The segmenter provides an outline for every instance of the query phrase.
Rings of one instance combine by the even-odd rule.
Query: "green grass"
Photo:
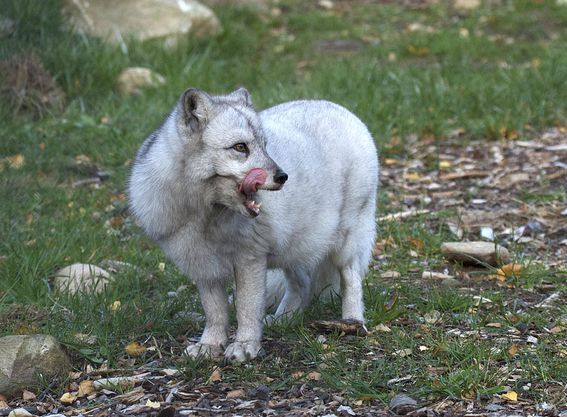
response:
[[[101,41],[69,32],[62,23],[58,1],[0,0],[0,12],[16,22],[17,32],[0,43],[0,60],[17,53],[35,51],[66,93],[67,110],[38,119],[23,115],[15,116],[5,102],[0,102],[0,159],[21,153],[26,163],[16,170],[3,160],[0,175],[0,316],[12,317],[0,331],[2,335],[34,330],[53,334],[74,351],[77,367],[85,361],[115,366],[125,364],[124,346],[131,341],[146,341],[153,337],[176,354],[165,357],[172,365],[181,367],[188,380],[206,382],[214,363],[178,357],[188,336],[199,332],[200,324],[176,314],[183,309],[201,311],[193,285],[174,299],[166,294],[188,283],[127,216],[124,194],[130,163],[140,142],[159,124],[182,91],[190,85],[221,94],[242,85],[249,89],[258,108],[297,98],[326,98],[347,106],[367,123],[385,157],[406,154],[408,135],[432,135],[439,144],[457,127],[466,130],[463,139],[498,139],[503,129],[523,132],[567,123],[567,7],[556,6],[555,1],[516,1],[456,16],[444,3],[415,11],[389,2],[378,5],[366,1],[343,12],[327,12],[297,0],[283,0],[279,17],[231,7],[217,9],[224,28],[222,35],[203,41],[183,40],[173,49],[163,49],[158,41],[128,43],[128,53]],[[323,345],[305,324],[314,318],[337,318],[341,301],[336,298],[316,304],[295,322],[266,329],[268,356],[252,366],[224,368],[224,380],[251,386],[269,376],[272,389],[284,391],[296,383],[293,372],[321,372],[319,386],[358,398],[387,401],[393,393],[406,390],[423,399],[451,397],[484,398],[509,386],[519,392],[531,380],[533,389],[521,395],[542,399],[547,383],[564,380],[567,372],[559,335],[548,335],[536,346],[524,346],[514,357],[506,353],[511,344],[507,331],[520,323],[540,333],[567,312],[564,305],[550,311],[518,311],[510,301],[515,291],[536,290],[543,281],[555,283],[559,291],[565,291],[565,280],[558,274],[533,265],[509,291],[492,286],[478,287],[475,293],[419,281],[422,270],[442,267],[439,244],[450,236],[441,223],[425,217],[402,222],[382,224],[379,239],[390,239],[381,270],[394,269],[403,275],[398,282],[384,282],[375,270],[370,271],[365,292],[369,327],[386,322],[393,331],[356,339],[331,334]],[[138,267],[141,272],[122,271],[106,292],[95,296],[69,296],[51,292],[49,279],[57,269],[75,262],[99,263],[105,259],[123,260]],[[167,85],[135,97],[120,97],[113,84],[120,70],[129,66],[146,66],[166,76]],[[111,176],[98,188],[71,188],[72,181],[86,177],[74,161],[82,154]],[[321,49],[320,40],[356,40],[359,49],[342,52]],[[493,332],[494,338],[460,338],[447,332],[453,328]],[[16,305],[35,306],[34,314],[10,316]],[[426,323],[422,317],[437,310],[441,315],[440,325]],[[479,294],[494,301],[489,306],[477,306],[472,296]],[[553,189],[540,197],[525,193],[523,200],[558,197]],[[77,332],[97,337],[92,346],[77,339]],[[134,362],[139,365],[158,357],[151,350]],[[408,25],[418,22],[433,31],[407,31]],[[380,197],[380,212],[392,210],[384,193]],[[411,374],[410,381],[388,385],[388,380]],[[483,328],[487,323],[501,321],[502,328]],[[123,306],[115,312],[109,306],[118,299]],[[428,367],[446,367],[442,373],[428,372]],[[410,356],[393,355],[403,349],[412,349]],[[521,375],[510,383],[510,373]],[[513,323],[506,318],[518,315]]]

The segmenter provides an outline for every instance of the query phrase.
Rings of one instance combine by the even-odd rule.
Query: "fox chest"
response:
[[[160,244],[166,254],[177,266],[180,270],[194,280],[226,280],[234,277],[234,265],[244,248],[241,235],[232,233],[221,233],[210,229],[205,233],[189,228],[182,228],[173,236]]]

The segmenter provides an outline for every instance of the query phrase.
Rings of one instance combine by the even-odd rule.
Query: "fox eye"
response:
[[[238,152],[248,154],[249,152],[248,146],[244,143],[238,143],[232,146],[232,148]]]

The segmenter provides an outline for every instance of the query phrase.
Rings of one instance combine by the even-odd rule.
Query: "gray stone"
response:
[[[9,412],[8,417],[33,417],[33,414],[32,414],[24,408],[16,408]]]
[[[471,264],[497,266],[501,264],[509,263],[511,259],[509,251],[505,248],[490,242],[472,241],[474,242],[446,242],[442,244],[441,249],[442,254],[449,260],[459,262],[466,264]]]
[[[34,415],[24,408],[20,408],[14,408],[8,415],[8,417],[34,417],[32,416]]]
[[[27,335],[5,336],[0,338],[0,394],[9,397],[25,389],[32,389],[37,386],[39,374],[44,379],[48,379],[58,375],[64,375],[70,368],[70,361],[61,346],[53,336],[37,334],[35,335]]]
[[[455,9],[462,11],[466,11],[473,10],[477,8],[481,5],[481,0],[454,0],[454,5]]]
[[[56,272],[53,281],[55,288],[61,291],[65,291],[74,294],[78,292],[89,293],[100,293],[111,280],[111,277],[109,273],[96,265],[88,264],[75,263]]]
[[[390,402],[389,407],[391,411],[399,415],[404,415],[408,413],[417,409],[417,401],[410,397],[404,394],[396,394]]]
[[[112,42],[121,43],[126,39],[131,37],[142,41],[147,39],[162,38],[169,44],[174,42],[181,36],[193,35],[201,37],[213,35],[220,31],[220,22],[213,12],[209,8],[194,0],[65,0],[65,9],[72,25],[80,32],[105,39]]]
[[[264,11],[268,9],[269,1],[267,0],[201,0],[204,4],[210,7],[214,7],[233,6],[240,7],[251,8]]]
[[[141,95],[142,89],[147,88],[156,87],[165,84],[165,78],[161,75],[147,68],[139,67],[131,67],[122,71],[119,75],[116,82],[118,89],[122,95]]]

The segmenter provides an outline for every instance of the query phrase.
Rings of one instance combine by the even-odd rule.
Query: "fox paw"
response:
[[[261,345],[259,341],[235,341],[234,343],[230,344],[227,348],[224,353],[226,363],[227,362],[244,362],[255,358],[262,353]]]
[[[205,344],[199,343],[195,343],[190,345],[185,349],[184,354],[190,357],[196,358],[199,357],[205,357],[212,358],[222,356],[223,351],[221,346],[215,345]]]

